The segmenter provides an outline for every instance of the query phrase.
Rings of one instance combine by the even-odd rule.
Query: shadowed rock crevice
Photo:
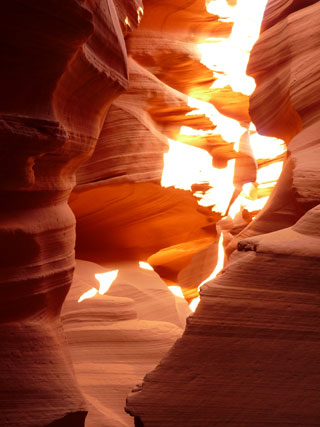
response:
[[[85,425],[85,420],[87,413],[86,411],[82,412],[79,412],[65,415],[64,417],[58,420],[54,421],[46,426],[44,427],[84,427]]]

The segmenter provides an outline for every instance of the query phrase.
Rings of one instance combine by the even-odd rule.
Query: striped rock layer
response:
[[[4,67],[0,71],[1,99],[0,104],[0,160],[1,164],[0,195],[2,201],[0,217],[0,332],[1,339],[0,358],[0,426],[20,427],[85,425],[86,407],[75,378],[59,316],[62,304],[71,284],[74,266],[75,218],[67,203],[70,192],[75,183],[75,171],[92,153],[111,101],[129,85],[125,42],[113,0],[55,1],[13,1],[1,6],[1,39],[6,41],[6,48],[2,50]],[[130,2],[124,1],[122,7],[126,8]]]
[[[126,409],[135,419],[136,425],[147,427],[155,426],[208,427],[215,426],[282,425],[311,426],[320,424],[320,399],[318,354],[320,349],[319,309],[320,257],[320,206],[319,187],[320,171],[317,163],[319,148],[319,82],[320,62],[317,53],[320,40],[320,3],[316,1],[299,1],[269,0],[265,13],[260,37],[253,50],[247,71],[256,78],[257,87],[250,101],[250,113],[257,128],[262,134],[284,138],[288,145],[288,158],[277,186],[266,207],[230,248],[232,254],[226,267],[217,278],[201,288],[201,301],[195,313],[189,317],[184,334],[157,367],[145,377],[143,385],[128,396]]]
[[[149,257],[162,250],[166,250],[166,259],[159,255],[155,267],[162,277],[176,281],[179,271],[188,265],[193,255],[201,251],[216,241],[215,223],[221,218],[209,209],[199,207],[190,191],[162,188],[160,184],[164,163],[163,155],[169,150],[168,138],[178,139],[181,126],[187,126],[195,129],[210,130],[217,126],[203,114],[192,114],[193,109],[188,104],[188,95],[196,89],[200,99],[210,92],[210,87],[214,81],[213,72],[201,63],[201,56],[196,44],[208,37],[229,37],[233,23],[219,20],[219,16],[208,14],[204,0],[174,1],[145,0],[140,7],[139,27],[135,30],[129,14],[122,14],[122,23],[126,32],[125,40],[128,53],[128,66],[129,82],[128,89],[113,102],[106,117],[93,155],[77,172],[77,185],[70,199],[70,205],[77,219],[77,257],[99,263],[124,259],[152,261]],[[232,145],[223,142],[218,134],[216,140],[206,141],[207,151],[222,150],[222,162],[229,158]],[[246,102],[240,109],[245,111],[244,115],[248,116]],[[190,144],[199,145],[199,138],[195,138]],[[197,293],[195,284],[192,291]]]

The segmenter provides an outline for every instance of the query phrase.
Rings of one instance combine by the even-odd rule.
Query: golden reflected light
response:
[[[109,289],[116,278],[117,278],[119,270],[114,270],[112,271],[100,274],[95,274],[95,278],[99,281],[100,285],[99,290],[99,294],[102,295],[106,293]]]
[[[195,298],[190,302],[189,307],[192,312],[194,312],[196,309],[200,301],[200,297],[197,297]]]
[[[146,262],[140,261],[139,262],[139,267],[142,269],[149,270],[153,271],[154,270],[152,266]]]
[[[78,300],[78,303],[82,302],[83,300],[88,299],[93,297],[97,294],[98,290],[95,288],[93,288],[89,290],[83,294],[82,294]]]
[[[197,139],[209,136],[215,136],[232,145],[234,156],[239,151],[239,156],[248,155],[253,157],[253,162],[257,161],[260,169],[257,174],[256,182],[247,184],[255,187],[248,192],[245,188],[237,190],[239,195],[230,207],[229,202],[234,199],[235,190],[233,181],[235,164],[235,159],[228,161],[225,169],[217,169],[212,166],[212,158],[208,153],[201,149],[175,141],[169,140],[170,149],[164,157],[165,166],[163,172],[161,185],[166,187],[170,186],[190,190],[194,183],[208,183],[209,190],[205,194],[197,193],[198,203],[204,206],[213,206],[213,210],[226,214],[228,206],[228,214],[234,218],[236,214],[244,209],[251,211],[261,209],[281,173],[285,148],[283,141],[273,138],[263,137],[256,132],[255,126],[251,123],[239,122],[220,113],[211,103],[188,96],[188,106],[194,109],[190,114],[204,114],[211,120],[214,125],[211,130],[198,130],[184,126],[180,128],[181,141],[197,145]],[[226,0],[207,1],[207,10],[211,13],[218,15],[223,20],[227,20],[234,23],[230,38],[211,38],[197,46],[202,54],[202,63],[212,70],[217,79],[212,86],[213,89],[231,87],[233,91],[240,92],[246,96],[251,94],[255,86],[254,80],[245,73],[251,49],[259,34],[261,21],[267,0],[256,0],[253,7],[251,0],[239,0],[235,6],[230,6]],[[241,151],[240,138],[248,131],[248,146],[245,153]],[[263,160],[277,159],[272,165]],[[193,94],[197,95],[197,87]]]
[[[212,159],[208,152],[201,149],[181,143],[177,141],[169,140],[169,151],[164,156],[164,167],[162,175],[161,186],[166,187],[173,186],[181,189],[190,190],[192,184],[207,179],[207,174],[208,170],[212,169]]]
[[[180,298],[184,298],[184,296],[182,290],[180,286],[168,286],[168,289],[176,296]]]
[[[214,279],[217,275],[223,268],[224,264],[224,254],[223,239],[223,235],[221,232],[218,245],[218,261],[213,271],[208,278],[203,281],[199,286],[198,289],[202,288],[200,287],[202,286],[209,281]]]
[[[119,270],[115,270],[100,274],[95,274],[95,278],[98,280],[99,284],[99,291],[97,288],[93,288],[89,290],[82,294],[78,300],[79,303],[86,299],[93,298],[98,292],[100,295],[104,295],[107,292],[114,281],[117,278]]]
[[[142,7],[138,7],[137,12],[138,19],[138,23],[140,23],[143,15],[144,13],[144,11]]]
[[[232,32],[230,36],[227,40],[223,38],[214,38],[208,39],[207,43],[199,44],[199,49],[202,54],[202,63],[214,71],[214,75],[218,78],[213,85],[213,88],[221,88],[230,85],[235,92],[240,92],[247,95],[251,94],[255,86],[254,79],[246,75],[246,69],[252,47],[259,35],[260,27],[263,14],[267,0],[255,0],[254,6],[250,0],[238,0],[237,5],[232,7],[225,0],[215,0],[207,3],[207,9],[210,13],[218,15],[229,21],[234,22]]]
[[[206,279],[198,286],[198,290],[206,283],[214,279],[223,268],[225,255],[223,244],[223,234],[221,233],[219,238],[218,249],[218,261],[213,271],[207,279]],[[198,298],[195,298],[190,302],[189,307],[193,312],[195,311],[200,301],[200,297],[196,297]]]
[[[131,26],[128,16],[127,15],[125,19],[125,23],[128,27],[132,27]]]

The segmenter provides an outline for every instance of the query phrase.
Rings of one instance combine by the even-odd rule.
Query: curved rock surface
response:
[[[126,92],[113,102],[106,117],[93,155],[77,172],[77,188],[69,201],[77,219],[77,257],[103,263],[107,259],[127,258],[141,260],[163,250],[172,255],[169,263],[174,264],[179,251],[176,246],[184,245],[185,256],[182,263],[181,257],[173,268],[175,277],[187,265],[191,255],[186,247],[197,240],[193,253],[202,251],[205,238],[208,247],[215,238],[215,223],[221,215],[208,215],[210,209],[199,208],[190,194],[172,188],[163,190],[159,186],[163,168],[163,154],[168,151],[168,138],[177,139],[182,125],[198,130],[209,131],[216,127],[208,117],[188,105],[188,96],[191,92],[200,98],[212,95],[210,88],[215,79],[211,70],[201,63],[201,56],[196,44],[206,37],[228,37],[234,24],[220,20],[218,16],[208,13],[203,0],[192,0],[186,4],[180,0],[169,2],[144,1],[143,10],[138,8],[140,24],[138,30],[132,31],[130,13],[126,15],[126,44],[129,55],[128,62],[129,86]],[[236,154],[232,145],[218,136],[205,138],[204,144],[197,137],[184,141],[218,154],[215,163],[225,166],[228,159]],[[245,121],[248,117],[247,108],[247,97],[240,101],[240,95],[233,94],[231,90],[219,91],[216,101],[221,107],[223,96],[230,100],[228,110],[231,115],[236,115]],[[161,261],[159,271],[168,271]],[[165,274],[165,278],[172,279],[171,275]]]
[[[140,383],[146,372],[154,368],[159,361],[182,333],[186,318],[190,313],[187,303],[174,296],[155,272],[142,269],[135,263],[122,263],[106,267],[85,261],[77,260],[73,284],[62,310],[62,321],[69,345],[76,376],[89,407],[89,411],[86,421],[86,426],[101,427],[133,426],[133,421],[123,410],[125,398],[133,385]],[[93,287],[100,288],[94,274],[103,274],[115,268],[119,270],[118,275],[105,295],[97,294],[91,298],[78,302],[79,297]]]
[[[320,146],[318,136],[320,108],[317,95],[319,91],[319,63],[314,59],[318,52],[317,44],[320,38],[320,27],[319,23],[320,7],[318,2],[308,2],[302,5],[298,2],[291,2],[295,7],[295,11],[263,33],[252,54],[252,59],[247,72],[254,76],[259,75],[258,82],[263,79],[263,84],[259,85],[255,94],[252,98],[251,108],[254,121],[264,131],[264,124],[260,117],[263,107],[260,102],[274,109],[273,115],[269,115],[275,119],[275,125],[282,123],[290,129],[290,142],[288,148],[289,154],[294,164],[292,185],[299,203],[309,206],[315,205],[320,202],[319,184],[320,175],[315,159],[318,158]],[[291,115],[292,119],[281,120],[281,114],[278,110],[279,101],[284,105],[284,99],[288,100],[288,104],[293,111]],[[268,86],[276,81],[282,88],[274,98],[268,90]],[[267,127],[275,135],[277,131],[272,124]],[[275,46],[276,33],[280,34],[281,28],[281,36]],[[270,2],[269,10],[277,2]],[[263,58],[260,57],[263,49]],[[270,16],[267,11],[266,17]]]
[[[307,213],[294,227],[242,241],[237,252],[232,255],[226,269],[214,280],[201,288],[201,301],[194,315],[189,317],[186,330],[157,368],[145,377],[142,390],[132,393],[127,399],[127,410],[141,421],[144,426],[164,425],[169,426],[256,425],[284,425],[289,422],[295,425],[317,425],[319,421],[319,400],[320,390],[315,384],[319,374],[318,353],[320,349],[319,318],[319,291],[320,271],[319,266],[320,240],[319,233],[312,232],[319,221],[319,207]]]
[[[210,210],[200,210],[190,192],[171,188],[166,189],[157,184],[151,183],[131,183],[116,185],[106,185],[102,183],[101,187],[96,184],[78,187],[72,194],[69,202],[77,218],[77,257],[105,264],[109,260],[145,260],[160,249],[198,238],[207,238],[212,241],[215,235],[215,229],[210,229],[215,217]]]
[[[136,424],[146,427],[160,425],[171,426],[210,427],[214,425],[242,426],[255,425],[317,425],[320,421],[320,390],[317,384],[319,373],[318,355],[320,348],[319,312],[320,254],[319,218],[319,169],[316,165],[319,142],[317,127],[319,123],[317,99],[320,63],[314,55],[320,39],[319,20],[320,2],[269,0],[265,14],[260,37],[252,53],[248,70],[256,79],[257,87],[250,100],[250,113],[259,132],[285,139],[289,154],[279,181],[268,203],[253,222],[231,244],[231,249],[238,248],[232,254],[227,265],[217,278],[201,288],[201,301],[196,311],[188,320],[185,332],[158,366],[146,376],[142,387],[128,396],[126,410],[136,418]]]
[[[319,104],[315,95],[318,91],[318,78],[320,65],[314,59],[317,43],[320,39],[319,15],[320,11],[319,3],[311,1],[305,4],[295,1],[289,2],[269,1],[262,26],[262,33],[252,52],[248,68],[249,74],[256,78],[257,88],[251,99],[250,109],[252,117],[260,133],[284,138],[288,146],[288,156],[281,176],[275,190],[264,209],[250,225],[237,236],[228,248],[229,253],[235,249],[238,241],[249,236],[269,232],[292,225],[309,209],[320,202],[320,174],[317,162],[320,148],[319,137]]]
[[[75,170],[92,152],[111,101],[127,87],[128,76],[125,44],[113,2],[109,0],[79,2],[75,0],[60,2],[50,0],[45,2],[12,0],[1,8],[1,39],[6,41],[6,48],[2,50],[3,60],[7,65],[1,69],[0,132],[1,136],[0,153],[1,173],[0,196],[2,201],[0,231],[0,318],[1,347],[0,352],[0,425],[18,427],[84,425],[86,407],[75,378],[59,318],[61,307],[71,283],[74,266],[75,220],[67,202],[71,190],[75,183]]]
[[[0,425],[16,427],[83,425],[88,406],[92,409],[86,425],[111,426],[130,425],[134,421],[121,412],[125,396],[134,383],[156,364],[181,333],[188,310],[184,300],[175,300],[161,281],[135,283],[123,276],[121,286],[112,285],[109,295],[77,303],[72,290],[62,312],[79,382],[90,405],[86,405],[70,362],[59,315],[72,280],[74,265],[74,217],[66,202],[77,179],[78,184],[69,201],[77,217],[77,254],[100,263],[112,259],[148,259],[169,280],[180,280],[189,296],[209,267],[201,255],[216,255],[216,216],[198,205],[190,192],[159,187],[167,138],[176,138],[181,124],[200,130],[215,129],[215,123],[189,106],[187,95],[210,100],[222,113],[247,123],[247,98],[226,88],[210,93],[213,75],[201,62],[195,44],[207,37],[227,37],[233,25],[207,13],[204,0],[144,0],[79,0],[37,2],[12,0],[2,7],[1,37],[8,42],[1,71],[0,130],[1,197],[0,230],[1,340]],[[257,88],[249,109],[260,132],[286,139],[290,151],[281,180],[264,212],[229,247],[233,249],[243,237],[226,270],[214,283],[203,288],[202,301],[196,314],[190,320],[185,334],[155,371],[146,377],[144,388],[128,400],[128,409],[142,425],[232,425],[291,422],[306,425],[319,424],[318,392],[313,379],[318,373],[317,285],[319,280],[318,208],[319,201],[318,134],[318,76],[319,2],[270,0],[265,16],[262,35],[252,55],[249,71],[256,78]],[[238,170],[235,185],[252,180],[256,167],[243,139],[239,153],[219,135],[180,139],[215,154],[215,166],[224,167],[228,159],[237,157]],[[79,166],[92,155],[91,159],[74,176]],[[194,268],[203,269],[195,282]],[[140,30],[133,31],[141,20]]]

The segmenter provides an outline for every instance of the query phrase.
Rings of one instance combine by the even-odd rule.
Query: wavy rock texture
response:
[[[80,168],[77,175],[77,188],[69,201],[77,219],[77,257],[101,263],[120,256],[128,256],[132,259],[148,259],[165,280],[178,280],[179,273],[190,261],[192,257],[210,246],[216,239],[215,223],[220,219],[221,215],[212,215],[205,234],[202,228],[197,231],[191,223],[192,233],[187,237],[186,233],[173,233],[165,224],[181,219],[180,215],[162,205],[164,193],[171,199],[173,206],[184,203],[189,196],[173,189],[164,190],[149,183],[160,184],[163,167],[163,155],[168,149],[168,137],[207,150],[213,157],[214,167],[224,168],[230,159],[237,158],[235,181],[238,193],[244,183],[255,181],[257,165],[247,143],[248,132],[244,132],[238,152],[234,148],[234,143],[227,142],[219,135],[192,136],[179,134],[181,126],[186,126],[199,130],[214,130],[216,126],[209,118],[188,106],[188,95],[210,102],[220,111],[231,118],[241,121],[242,126],[247,127],[250,120],[248,110],[249,98],[241,93],[233,92],[230,86],[220,89],[209,89],[215,79],[213,72],[200,62],[202,58],[196,45],[208,37],[229,37],[233,23],[221,20],[216,16],[208,13],[203,0],[164,2],[144,1],[143,17],[140,9],[141,20],[138,30],[132,31],[129,11],[124,19],[128,52],[129,88],[112,105],[107,115],[95,150],[89,161]],[[135,222],[136,209],[133,205],[141,204],[144,198],[138,197],[142,182],[157,206],[162,219],[162,237],[145,223],[146,233],[135,233],[134,241],[121,243],[115,236],[122,236],[130,223]],[[118,186],[119,197],[123,191],[119,205],[119,220],[112,223],[103,206],[107,204],[114,185]],[[101,202],[99,207],[95,204],[95,212],[91,211],[89,216],[83,216],[93,197]],[[191,215],[195,218],[201,211],[205,216],[202,220],[207,221],[208,211],[199,209],[194,203],[195,212]],[[144,218],[156,212],[147,212],[151,204],[145,203],[145,212],[138,208]],[[197,293],[196,280],[185,292],[191,291],[190,297]],[[125,184],[129,183],[135,195],[125,200],[128,195]],[[118,216],[117,203],[114,199],[112,203],[114,217]],[[202,278],[207,274],[209,266],[199,273]],[[95,247],[100,240],[99,251]],[[242,228],[248,223],[243,221]],[[133,247],[128,251],[128,244]],[[127,206],[126,212],[121,208]],[[91,223],[93,216],[96,222]]]
[[[320,203],[320,173],[317,163],[320,148],[319,137],[319,118],[320,108],[317,97],[319,81],[320,64],[315,59],[320,33],[319,19],[320,9],[319,4],[311,1],[302,5],[298,2],[269,1],[262,26],[262,33],[252,52],[248,70],[258,83],[256,91],[252,96],[250,109],[253,120],[261,134],[283,137],[288,145],[288,157],[283,171],[275,190],[264,209],[250,225],[232,241],[228,249],[229,254],[235,249],[238,241],[247,237],[291,226],[310,208]]]
[[[320,108],[317,95],[319,91],[319,65],[317,60],[318,44],[320,37],[320,26],[319,21],[320,11],[319,2],[306,2],[311,6],[302,8],[295,5],[298,10],[290,14],[283,20],[274,24],[269,30],[263,33],[253,52],[252,60],[248,70],[252,76],[259,74],[258,83],[262,78],[264,83],[260,85],[252,99],[251,108],[253,112],[253,118],[260,127],[264,130],[264,121],[259,119],[263,107],[261,106],[262,98],[268,106],[275,109],[271,119],[282,113],[278,109],[278,101],[283,106],[285,98],[294,111],[285,124],[290,124],[290,128],[295,130],[288,147],[290,157],[293,162],[293,180],[292,187],[299,203],[310,207],[319,203],[320,199],[319,186],[320,174],[315,160],[319,155],[319,116]],[[271,95],[268,91],[271,81],[276,82],[281,86],[281,92],[271,100]],[[275,39],[274,33],[280,31],[282,35],[276,47],[272,46]],[[271,121],[268,129],[276,135],[277,130]],[[292,120],[298,112],[298,117],[293,125]],[[262,47],[265,52],[262,59],[261,54]],[[266,12],[267,22],[270,15]],[[263,90],[265,95],[260,94]],[[271,2],[271,6],[276,2]],[[301,127],[301,132],[297,133]]]
[[[320,390],[317,384],[319,373],[318,355],[320,348],[319,320],[320,246],[319,225],[319,167],[315,164],[319,147],[318,128],[319,104],[317,100],[320,64],[316,54],[320,36],[319,19],[320,2],[280,1],[269,0],[265,14],[261,36],[253,50],[248,70],[256,79],[257,87],[250,101],[250,113],[260,133],[286,139],[289,153],[282,175],[272,196],[255,221],[239,236],[238,251],[233,252],[227,266],[215,280],[202,287],[200,304],[197,310],[188,320],[184,334],[157,367],[145,377],[143,386],[128,396],[127,411],[136,417],[136,424],[146,427],[159,425],[187,427],[221,425],[239,426],[258,425],[318,425],[320,421]]]
[[[144,1],[143,14],[138,30],[131,31],[131,19],[128,12],[125,18],[127,35],[129,86],[126,92],[113,102],[106,117],[93,156],[77,172],[77,186],[70,199],[70,205],[77,219],[77,257],[101,263],[114,259],[126,259],[145,260],[162,250],[166,250],[166,257],[157,256],[154,266],[163,277],[169,280],[176,280],[179,271],[187,265],[193,255],[207,247],[216,239],[215,223],[220,217],[209,210],[198,206],[191,193],[171,188],[165,189],[160,186],[163,167],[163,155],[168,149],[168,138],[177,138],[182,125],[207,131],[216,127],[204,114],[192,113],[193,109],[188,106],[188,95],[195,89],[200,98],[207,95],[214,80],[212,71],[200,63],[201,56],[195,43],[209,36],[228,37],[232,28],[232,23],[220,21],[218,16],[211,15],[206,10],[204,1],[194,0],[186,3],[179,0],[173,2]],[[206,148],[219,151],[224,164],[234,151],[229,147],[221,152],[221,138],[207,143]],[[197,145],[199,141],[195,137],[191,144]]]
[[[86,421],[86,426],[112,427],[131,426],[133,421],[123,410],[125,399],[132,386],[141,382],[146,372],[154,368],[159,361],[182,333],[186,317],[191,313],[186,301],[173,295],[155,272],[144,270],[134,263],[125,263],[104,267],[90,262],[77,260],[73,284],[62,310],[62,320],[69,345],[76,375],[89,406],[89,411]],[[119,268],[119,274],[106,295],[97,294],[92,298],[77,302],[82,294],[93,287],[97,288],[98,283],[94,276],[97,272],[101,274]]]
[[[146,260],[149,256],[162,249],[180,242],[206,238],[208,243],[215,239],[215,229],[211,229],[215,217],[210,210],[199,211],[196,201],[189,192],[171,188],[165,189],[154,183],[131,183],[116,185],[106,185],[103,182],[101,186],[96,184],[78,187],[70,199],[70,204],[77,218],[77,254],[82,258],[103,263],[109,260]]]
[[[318,319],[319,315],[318,302],[319,298],[318,285],[320,279],[319,260],[320,240],[318,235],[309,236],[319,220],[319,208],[315,208],[292,228],[241,242],[240,251],[233,254],[227,267],[217,279],[201,289],[201,302],[195,314],[189,317],[186,331],[157,368],[145,377],[142,390],[128,397],[127,409],[140,418],[144,426],[163,425],[169,426],[256,425],[284,425],[289,422],[295,425],[316,425],[319,421],[319,389],[315,384],[319,371],[317,355],[320,347]]]
[[[78,2],[74,0],[62,2],[51,0],[45,2],[12,0],[1,8],[1,38],[8,42],[2,53],[6,66],[1,68],[0,133],[1,197],[4,202],[1,207],[0,240],[1,255],[0,266],[0,330],[1,338],[0,361],[0,422],[2,426],[22,427],[52,425],[57,426],[84,425],[86,407],[74,376],[70,358],[65,349],[65,340],[59,318],[61,307],[71,283],[74,266],[75,219],[66,201],[75,182],[75,170],[92,152],[111,101],[127,87],[128,76],[125,45],[113,2],[108,0]]]

